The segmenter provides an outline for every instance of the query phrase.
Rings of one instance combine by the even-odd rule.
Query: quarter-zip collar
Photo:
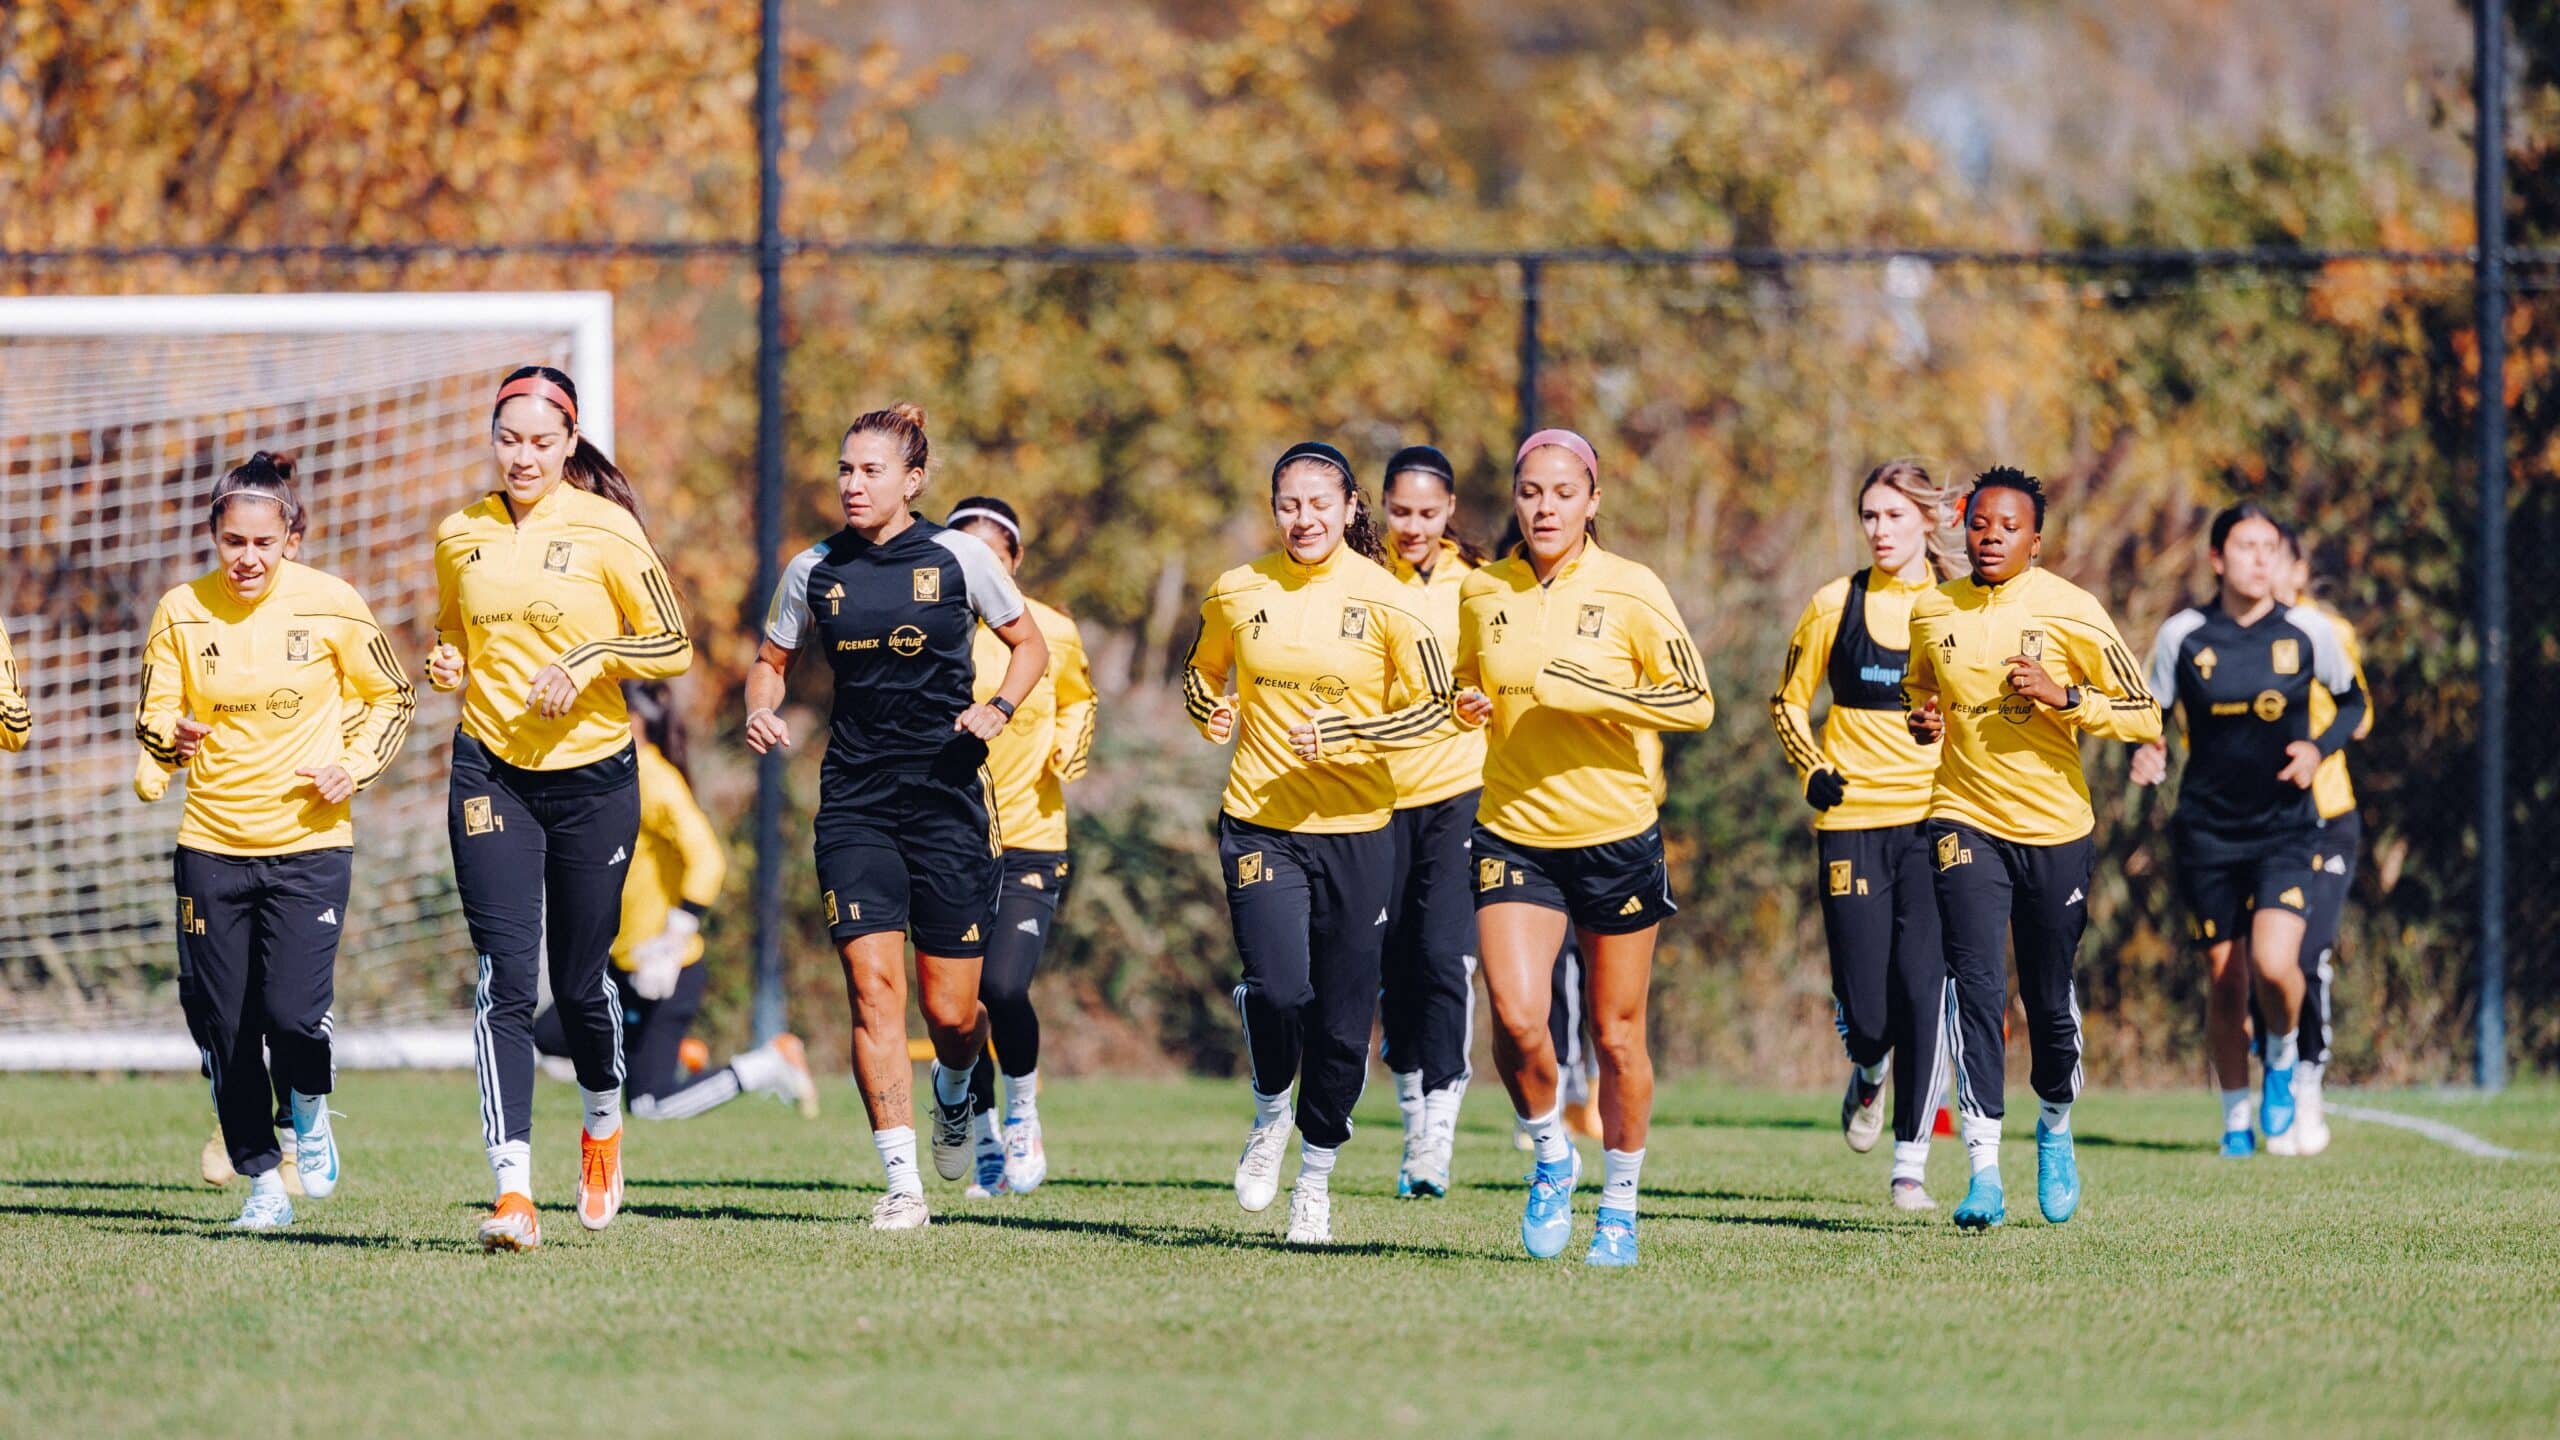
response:
[[[1299,561],[1284,546],[1277,552],[1289,575],[1295,580],[1303,583],[1321,580],[1331,576],[1340,568],[1344,555],[1350,552],[1347,543],[1338,543],[1325,558],[1312,564]]]

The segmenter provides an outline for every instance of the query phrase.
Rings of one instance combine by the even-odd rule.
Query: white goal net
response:
[[[0,610],[37,723],[32,746],[0,760],[0,1052],[62,1054],[72,1036],[178,1028],[170,858],[182,796],[146,806],[132,795],[132,721],[145,628],[159,594],[214,564],[202,501],[216,478],[258,449],[294,452],[311,529],[300,558],[354,584],[414,674],[430,641],[435,600],[430,538],[437,522],[486,486],[489,400],[501,376],[521,363],[555,364],[577,378],[588,433],[611,447],[611,299],[607,294],[470,294],[0,298]],[[456,702],[421,683],[417,721],[397,765],[358,801],[355,885],[338,973],[337,1012],[342,1037],[445,1020],[468,1008],[472,969],[444,837],[445,774]],[[194,1062],[163,1037],[114,1063]]]

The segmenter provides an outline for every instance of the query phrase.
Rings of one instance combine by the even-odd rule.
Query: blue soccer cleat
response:
[[[289,1118],[295,1143],[291,1161],[304,1194],[316,1200],[333,1194],[340,1177],[340,1162],[326,1096],[304,1096],[295,1092],[289,1103]]]
[[[1960,1229],[1980,1230],[1998,1226],[2005,1221],[2005,1194],[1997,1166],[1974,1172],[1966,1195],[1953,1212],[1953,1220]]]
[[[2220,1148],[2221,1157],[2227,1159],[2244,1159],[2253,1157],[2256,1151],[2254,1132],[2246,1128],[2223,1132]]]
[[[2271,1153],[2278,1151],[2277,1140],[2287,1136],[2293,1127],[2297,1110],[2294,1094],[2295,1069],[2291,1066],[2279,1067],[2269,1066],[2264,1071],[2259,1117]]]
[[[2081,1196],[2073,1137],[2069,1132],[2051,1133],[2040,1119],[2036,1128],[2038,1167],[2038,1199],[2041,1212],[2048,1223],[2061,1224],[2070,1220],[2076,1212]]]
[[[1603,1206],[1597,1213],[1597,1223],[1586,1257],[1586,1265],[1604,1267],[1633,1267],[1639,1262],[1635,1212]]]
[[[1576,1168],[1571,1161],[1538,1163],[1529,1177],[1530,1186],[1520,1228],[1525,1249],[1533,1258],[1550,1259],[1560,1254],[1570,1238],[1572,1219],[1571,1199]]]

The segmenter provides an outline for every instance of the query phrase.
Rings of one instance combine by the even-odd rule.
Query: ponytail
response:
[[[1388,559],[1379,528],[1362,492],[1355,484],[1350,487],[1351,513],[1344,530],[1344,544],[1356,553],[1383,566]]]
[[[509,398],[527,394],[551,405],[562,413],[573,436],[573,448],[563,467],[563,479],[576,488],[608,500],[625,509],[646,530],[634,488],[610,458],[594,445],[578,425],[578,405],[575,384],[566,373],[550,366],[527,365],[510,372],[500,386],[490,421],[494,428],[499,410]]]
[[[213,488],[209,502],[208,529],[217,532],[230,502],[238,497],[268,500],[278,506],[286,522],[289,536],[305,534],[307,519],[291,484],[296,462],[292,453],[260,451],[228,472]]]

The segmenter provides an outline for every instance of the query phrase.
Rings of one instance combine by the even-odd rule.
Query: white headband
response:
[[[998,512],[980,507],[968,507],[952,513],[945,519],[945,527],[956,528],[967,519],[983,519],[993,522],[1005,530],[1018,545],[1021,539],[1020,529],[1015,522]]]

